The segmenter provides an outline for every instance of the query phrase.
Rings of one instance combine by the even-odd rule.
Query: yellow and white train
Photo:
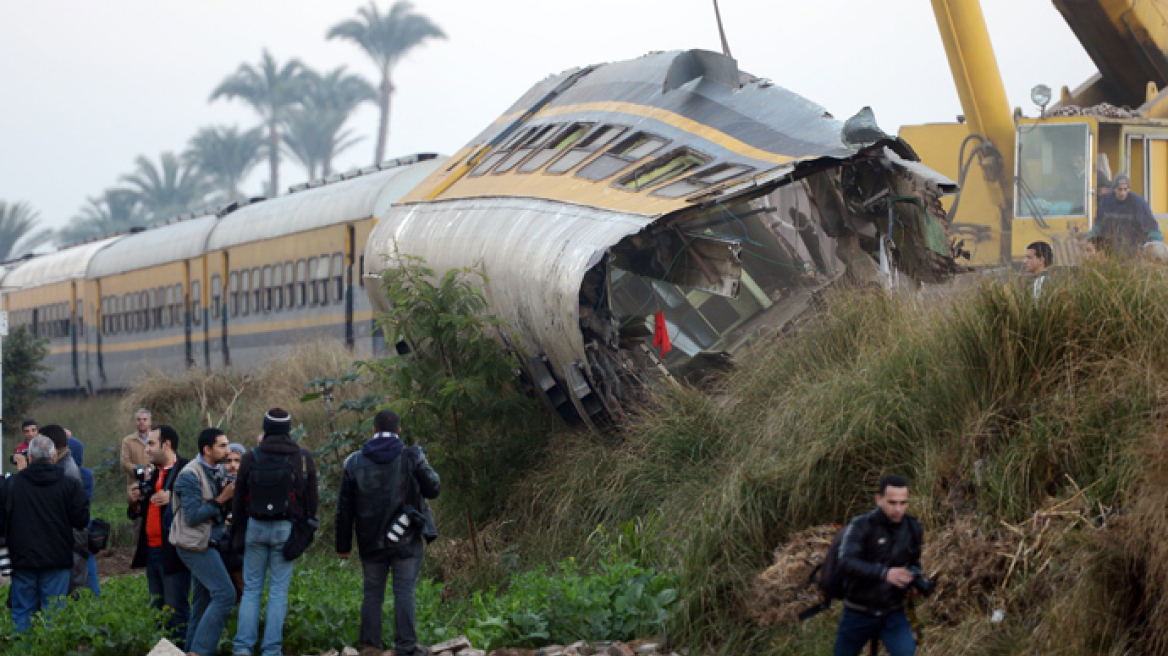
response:
[[[311,336],[333,337],[365,355],[385,348],[372,330],[372,315],[385,301],[364,276],[393,265],[385,256],[394,250],[423,257],[438,272],[479,263],[489,277],[486,291],[492,312],[513,326],[530,380],[566,416],[616,415],[629,390],[649,378],[698,375],[740,351],[754,336],[780,328],[803,310],[819,291],[839,280],[895,285],[901,274],[914,281],[939,281],[957,269],[939,197],[956,189],[952,182],[921,165],[906,143],[879,130],[868,111],[843,122],[797,94],[740,71],[732,58],[697,50],[653,53],[637,59],[571,70],[537,84],[452,158],[419,155],[292,189],[293,193],[13,263],[1,279],[13,325],[29,325],[52,341],[50,389],[96,390],[127,387],[145,364],[170,368],[255,366],[281,345]]]

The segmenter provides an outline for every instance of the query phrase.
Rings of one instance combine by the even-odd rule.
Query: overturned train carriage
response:
[[[753,338],[796,317],[816,291],[838,280],[893,285],[902,274],[912,281],[941,281],[956,269],[939,199],[955,185],[920,164],[908,145],[881,132],[866,110],[846,122],[836,121],[822,108],[766,80],[741,73],[731,58],[704,51],[654,53],[634,60],[569,71],[537,84],[499,119],[382,215],[367,244],[366,259],[373,271],[392,265],[391,252],[421,256],[438,272],[479,263],[486,274],[491,311],[515,329],[533,381],[564,414],[577,414],[586,421],[617,413],[630,390],[649,377],[689,377],[725,362]],[[385,310],[385,298],[371,292],[374,305]],[[659,347],[667,334],[671,349]]]

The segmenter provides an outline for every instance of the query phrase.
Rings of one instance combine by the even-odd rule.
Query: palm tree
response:
[[[18,202],[10,204],[0,199],[0,261],[4,261],[24,255],[50,240],[53,233],[49,230],[38,230],[39,214],[26,202]]]
[[[120,188],[106,189],[98,198],[90,197],[78,216],[73,217],[66,226],[58,231],[56,238],[58,243],[64,245],[75,243],[128,231],[132,228],[144,226],[148,221],[134,191]]]
[[[264,137],[259,127],[241,132],[238,127],[211,126],[201,128],[191,140],[188,149],[183,155],[184,162],[198,169],[228,201],[240,198],[239,185],[264,155]]]
[[[148,215],[152,224],[203,206],[210,186],[206,179],[196,167],[186,164],[174,153],[166,152],[160,156],[160,167],[142,155],[135,158],[136,172],[121,176],[120,180],[130,185],[130,192]]]
[[[307,169],[310,178],[315,178],[318,165],[324,178],[331,174],[333,158],[360,140],[352,137],[352,131],[341,129],[354,110],[362,103],[377,100],[377,93],[363,77],[346,73],[343,65],[323,76],[310,71],[305,74],[305,94],[302,104],[290,111],[285,121],[286,133],[283,138],[289,150]]]
[[[381,113],[374,165],[384,160],[388,131],[391,97],[395,89],[391,79],[391,70],[406,53],[430,38],[446,38],[444,32],[426,16],[413,12],[413,6],[409,1],[401,0],[392,6],[384,16],[380,14],[375,4],[371,1],[369,7],[358,9],[359,18],[344,21],[332,27],[327,34],[327,38],[341,38],[355,42],[377,65],[381,75],[379,104]]]
[[[268,151],[270,171],[270,195],[277,196],[279,188],[279,175],[280,129],[289,111],[302,100],[304,65],[296,59],[289,60],[282,68],[265,48],[258,68],[248,64],[242,64],[236,72],[227,78],[213,91],[209,100],[213,101],[221,97],[240,99],[252,107],[262,118],[268,130]]]

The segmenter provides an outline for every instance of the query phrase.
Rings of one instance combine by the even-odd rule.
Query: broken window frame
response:
[[[597,126],[576,143],[577,144],[553,160],[546,168],[543,173],[553,175],[564,175],[582,166],[586,166],[593,158],[627,132],[629,127],[615,124],[602,124]],[[565,167],[560,164],[573,158],[572,153],[577,153],[581,155],[578,160]],[[601,141],[604,136],[608,137]]]
[[[748,174],[754,171],[755,167],[737,163],[724,162],[707,168],[682,179],[674,180],[653,190],[651,195],[667,198],[681,198],[708,188]],[[731,170],[730,173],[715,179],[708,178],[724,173]],[[668,190],[675,189],[679,190],[672,192]]]
[[[681,147],[636,168],[614,181],[613,186],[626,191],[637,193],[661,185],[709,164],[713,158],[689,147]],[[638,184],[637,181],[656,174],[657,178],[651,177],[643,184]],[[679,162],[680,166],[674,170],[665,170]]]

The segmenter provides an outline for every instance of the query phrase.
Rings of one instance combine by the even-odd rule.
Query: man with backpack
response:
[[[240,605],[238,627],[233,643],[233,654],[250,656],[258,636],[259,608],[266,578],[268,578],[268,600],[261,649],[262,656],[282,656],[282,630],[286,612],[288,591],[293,569],[293,559],[286,549],[297,521],[315,521],[318,503],[317,473],[311,454],[290,439],[291,415],[283,408],[273,408],[266,413],[263,422],[263,438],[259,445],[243,456],[239,467],[233,504],[232,549],[244,553],[243,572],[244,590]]]
[[[351,550],[354,526],[363,569],[363,592],[359,638],[362,656],[380,655],[382,651],[382,617],[387,577],[392,570],[395,628],[394,653],[398,656],[427,656],[431,651],[416,642],[415,590],[423,559],[423,542],[433,541],[438,534],[425,499],[436,499],[440,491],[440,478],[428,462],[421,447],[405,447],[399,436],[400,420],[392,411],[381,411],[374,418],[374,435],[360,451],[349,456],[344,464],[336,515],[336,550],[340,559],[347,559]]]
[[[900,476],[884,476],[880,481],[875,510],[855,518],[846,527],[836,555],[836,567],[843,582],[844,610],[838,627],[834,656],[857,656],[868,641],[881,640],[891,656],[912,656],[915,652],[916,642],[904,607],[906,599],[915,599],[917,593],[928,585],[919,571],[924,532],[919,521],[906,513],[909,496],[908,482]]]

